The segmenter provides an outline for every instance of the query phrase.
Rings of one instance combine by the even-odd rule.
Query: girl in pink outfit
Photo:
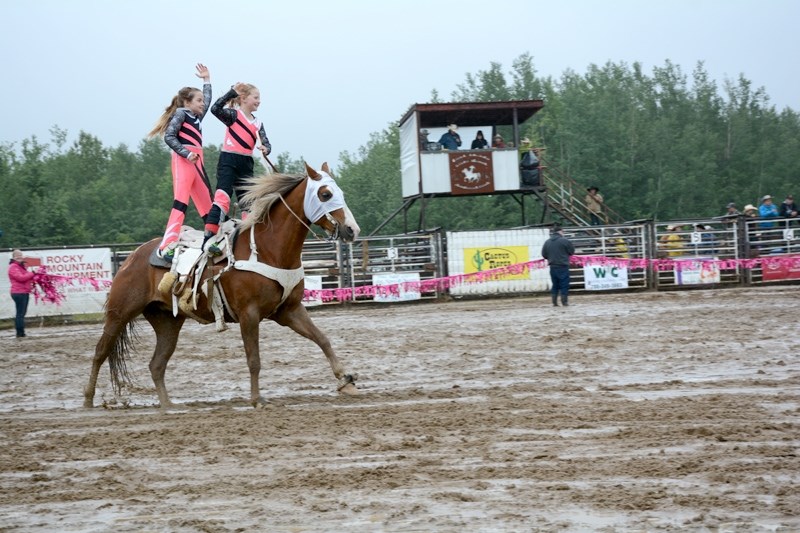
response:
[[[34,273],[27,270],[22,253],[18,248],[12,251],[12,257],[9,263],[8,275],[11,285],[11,297],[15,304],[16,310],[15,325],[17,338],[25,337],[25,317],[29,301],[29,297],[33,287],[33,283]]]
[[[209,69],[204,65],[198,63],[196,75],[204,80],[203,91],[192,87],[183,87],[167,107],[149,136],[163,135],[165,142],[172,150],[172,166],[174,201],[163,239],[159,246],[159,255],[170,263],[174,255],[174,251],[170,245],[178,240],[190,197],[204,221],[211,207],[212,190],[203,163],[203,156],[201,122],[209,107],[212,98]]]

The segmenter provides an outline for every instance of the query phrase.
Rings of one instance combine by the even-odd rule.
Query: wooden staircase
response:
[[[540,186],[529,189],[543,203],[542,224],[549,218],[553,220],[552,211],[573,225],[580,226],[591,226],[590,214],[584,200],[587,193],[587,186],[578,183],[558,168],[550,164],[540,154]],[[622,224],[624,221],[623,217],[612,209],[604,201],[600,217],[604,224]]]

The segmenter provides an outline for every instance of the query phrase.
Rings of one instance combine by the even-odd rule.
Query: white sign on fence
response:
[[[628,271],[626,267],[603,265],[584,265],[584,286],[586,290],[606,290],[623,289],[628,288]]]
[[[87,281],[91,279],[99,281],[112,281],[111,248],[88,248],[86,249],[72,249],[23,251],[24,256],[30,259],[31,264],[39,263],[47,268],[47,272],[52,275],[76,278],[74,282],[63,286],[64,300],[58,305],[37,301],[31,296],[27,314],[28,317],[100,313],[103,308],[109,288],[104,286],[97,289]],[[10,297],[10,282],[8,278],[8,266],[11,252],[0,253],[0,309],[0,318],[13,318],[16,313],[14,304]]]
[[[390,302],[418,300],[422,297],[419,289],[406,289],[401,285],[406,282],[410,282],[419,283],[420,279],[419,273],[382,273],[372,275],[372,282],[374,286],[382,286],[400,284],[397,295],[388,294],[384,295],[376,294],[373,299],[375,302]]]
[[[719,283],[721,278],[719,267],[716,263],[712,263],[704,260],[710,260],[715,258],[709,257],[698,257],[694,258],[675,258],[680,259],[692,260],[692,263],[685,263],[682,268],[675,270],[675,283],[678,285],[691,285]]]
[[[312,291],[322,291],[322,276],[316,275],[309,275],[304,277],[304,289]],[[323,302],[320,296],[302,299],[302,304],[306,307],[310,307],[323,305]]]

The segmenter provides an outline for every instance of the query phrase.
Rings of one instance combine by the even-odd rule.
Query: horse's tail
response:
[[[131,375],[127,366],[127,361],[134,342],[138,341],[138,335],[135,329],[135,322],[132,321],[127,324],[127,328],[123,327],[119,335],[116,339],[108,357],[108,360],[112,384],[115,393],[119,394],[123,386],[132,384]]]

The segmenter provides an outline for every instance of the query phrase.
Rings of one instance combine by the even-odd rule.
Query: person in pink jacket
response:
[[[27,310],[30,294],[33,288],[33,283],[34,273],[27,270],[22,253],[18,248],[12,251],[12,257],[9,263],[8,274],[11,286],[11,295],[16,307],[15,325],[17,338],[25,337],[25,317]]]

